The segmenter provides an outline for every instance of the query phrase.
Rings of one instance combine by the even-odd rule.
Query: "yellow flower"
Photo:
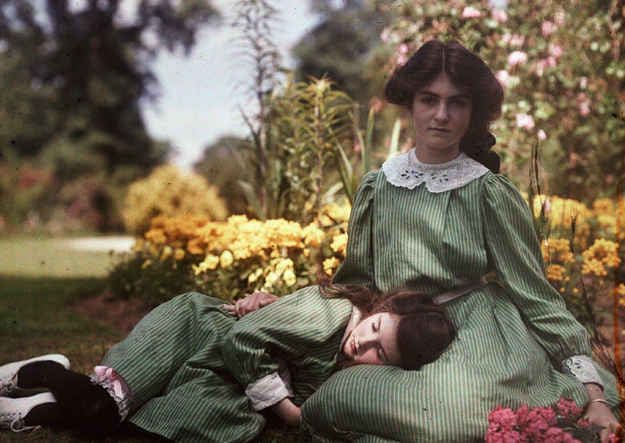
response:
[[[219,257],[216,256],[211,254],[208,254],[200,265],[204,264],[204,265],[208,270],[212,270],[216,269],[219,263]]]
[[[249,274],[248,279],[248,283],[252,284],[252,283],[256,282],[259,277],[263,274],[263,272],[262,268],[259,268]]]
[[[618,255],[618,243],[600,238],[595,240],[594,244],[592,246],[582,253],[584,259],[584,263],[582,271],[585,274],[589,274],[593,273],[598,276],[604,276],[608,274],[605,268],[616,268],[620,263],[620,259]]]
[[[582,273],[585,275],[589,275],[593,274],[598,277],[604,277],[608,274],[603,264],[599,260],[593,259],[585,259],[582,268]]]
[[[148,259],[144,261],[141,267],[142,269],[146,269],[148,267],[152,264],[152,260]]]
[[[323,261],[323,267],[324,271],[327,275],[331,275],[333,274],[335,269],[339,266],[340,262],[336,257],[330,257],[332,258],[328,258]]]
[[[621,306],[625,307],[625,284],[622,283],[613,289],[618,297],[618,302],[619,306]]]
[[[175,260],[178,261],[182,260],[185,256],[185,252],[183,249],[179,248],[178,247],[175,251],[174,256]]]
[[[304,239],[304,244],[311,247],[319,247],[323,241],[325,235],[323,231],[316,226],[318,225],[311,223],[302,230],[302,232]]]
[[[283,259],[279,260],[275,268],[275,272],[279,275],[281,275],[287,271],[293,269],[294,264],[292,260],[288,258]]]
[[[145,239],[155,244],[163,244],[167,241],[164,231],[161,229],[152,229],[145,233]]]
[[[557,264],[553,264],[548,266],[546,270],[547,279],[553,282],[560,282],[567,281],[570,279],[566,275],[566,269],[562,266]]]
[[[556,238],[550,238],[545,240],[541,244],[541,249],[544,260],[548,263],[553,263],[564,264],[571,263],[575,260],[570,248],[570,243],[568,239]]]
[[[161,254],[160,259],[163,261],[172,256],[173,252],[173,250],[170,246],[166,245],[163,249]]]
[[[272,271],[273,272],[269,272],[265,279],[265,284],[271,286],[272,288],[279,279],[281,277],[276,273]]]
[[[615,206],[614,201],[608,198],[599,198],[594,201],[592,206],[595,213],[599,215],[614,215],[615,211]]]
[[[228,250],[226,250],[222,252],[222,253],[219,260],[222,268],[227,268],[231,266],[234,260],[233,254]]]
[[[287,286],[291,286],[295,285],[296,281],[296,277],[295,274],[292,269],[287,269],[284,273],[282,277]]]
[[[334,237],[332,242],[331,245],[332,250],[343,255],[345,255],[346,248],[347,244],[347,234],[339,234]]]
[[[190,239],[187,245],[187,251],[191,254],[195,255],[199,255],[205,253],[205,247],[204,243],[202,239],[198,237],[197,237]]]

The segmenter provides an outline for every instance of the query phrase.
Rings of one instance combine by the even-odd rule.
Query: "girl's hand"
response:
[[[272,411],[277,415],[289,426],[299,426],[301,419],[301,411],[300,407],[296,406],[289,398],[285,398],[279,402],[271,407]]]
[[[279,299],[280,298],[270,293],[259,291],[255,291],[251,294],[248,294],[245,298],[238,300],[233,304],[226,304],[222,307],[232,314],[240,318],[241,317],[249,313],[257,310]]]
[[[594,424],[602,427],[603,429],[600,433],[601,443],[610,443],[610,435],[617,434],[621,431],[621,426],[618,421],[612,413],[610,409],[606,404],[598,402],[589,403],[584,417],[588,419],[591,424]]]

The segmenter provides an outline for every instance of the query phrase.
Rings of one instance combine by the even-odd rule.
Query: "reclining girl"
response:
[[[252,440],[260,434],[266,421],[263,411],[270,410],[288,424],[296,426],[300,421],[299,405],[338,369],[356,364],[390,365],[409,370],[416,370],[439,357],[455,337],[455,330],[444,309],[427,296],[408,290],[397,290],[382,295],[361,285],[308,286],[240,319],[218,299],[197,293],[182,294],[159,306],[144,317],[123,341],[112,347],[90,377],[69,370],[69,361],[62,355],[52,354],[0,366],[0,426],[16,431],[38,426],[64,426],[100,436],[112,433],[124,422],[129,422],[143,431],[177,441],[243,442]],[[15,398],[9,396],[19,389],[48,389],[47,392]]]

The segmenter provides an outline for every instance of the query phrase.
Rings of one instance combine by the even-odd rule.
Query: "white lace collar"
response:
[[[485,174],[489,169],[480,163],[469,157],[465,153],[461,153],[451,161],[437,164],[423,163],[418,161],[414,148],[409,151],[395,156],[386,160],[382,166],[383,171],[388,182],[395,186],[412,189],[425,182],[426,189],[433,193],[443,192],[461,187]]]

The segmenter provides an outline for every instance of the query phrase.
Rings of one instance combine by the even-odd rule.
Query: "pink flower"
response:
[[[401,65],[405,64],[408,59],[407,52],[408,54],[408,47],[409,46],[404,43],[402,43],[398,48],[396,55],[396,64]]]
[[[513,410],[509,408],[498,407],[489,413],[488,419],[491,424],[496,426],[500,429],[510,431],[517,423],[517,419],[515,414]]]
[[[543,408],[537,407],[532,409],[527,413],[525,432],[529,438],[530,441],[539,441],[539,437],[548,429],[556,423],[556,413],[550,408]]]
[[[507,21],[507,15],[505,11],[501,9],[495,8],[492,11],[492,18],[496,21],[500,23],[503,23]]]
[[[536,63],[536,73],[538,76],[542,76],[544,72],[544,70],[548,67],[555,67],[557,64],[557,59],[552,56],[548,56],[546,59],[542,59],[537,62]]]
[[[582,92],[577,95],[576,101],[577,99],[578,110],[581,116],[587,116],[590,112],[590,101],[588,97],[585,93]]]
[[[566,417],[576,418],[582,413],[582,409],[576,404],[574,400],[570,399],[561,398],[556,405],[556,409],[561,416]]]
[[[542,36],[547,37],[553,33],[557,28],[557,26],[552,22],[547,20],[542,23],[541,28]]]
[[[541,141],[546,139],[548,137],[543,129],[540,129],[537,134],[538,139],[541,140]]]
[[[497,79],[503,87],[507,87],[509,83],[509,79],[510,77],[509,73],[505,70],[499,70],[496,74]]]
[[[524,113],[518,113],[520,114],[516,114],[516,123],[517,127],[527,129],[533,129],[535,125],[535,124],[534,120],[532,116]]]
[[[389,41],[390,35],[390,30],[387,28],[385,28],[380,35],[380,39],[385,43],[386,43]]]
[[[549,45],[549,52],[553,57],[558,58],[563,54],[563,48],[559,45],[551,43]]]
[[[517,65],[525,63],[527,60],[527,55],[525,52],[521,51],[513,51],[508,57],[508,64],[511,68]]]
[[[525,36],[518,34],[513,34],[511,37],[510,41],[510,45],[513,46],[520,47],[523,45],[525,38]]]
[[[482,16],[481,12],[477,9],[471,6],[466,6],[463,10],[462,14],[462,18],[478,18]]]
[[[558,427],[550,427],[545,433],[542,441],[550,443],[581,443],[581,441],[576,439],[570,434],[562,429]]]
[[[517,443],[521,441],[521,435],[516,431],[500,431],[498,432],[494,431],[492,432],[488,431],[485,440],[486,443]]]

